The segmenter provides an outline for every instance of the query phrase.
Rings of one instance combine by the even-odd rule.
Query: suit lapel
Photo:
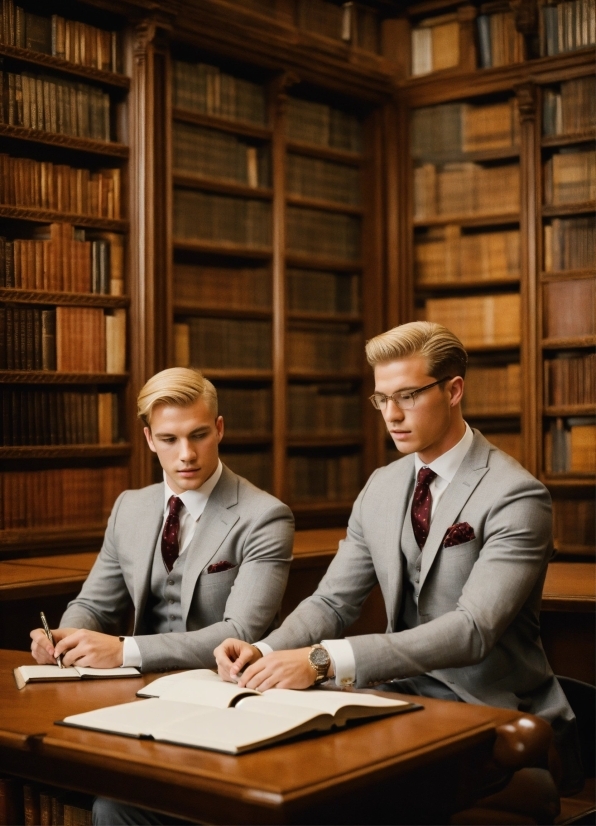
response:
[[[403,570],[400,556],[401,552],[401,534],[414,481],[413,475],[414,461],[413,456],[407,456],[398,461],[396,465],[396,476],[390,494],[387,498],[387,511],[385,518],[387,527],[386,536],[386,552],[388,576],[388,595],[389,599],[388,612],[389,621],[393,624],[399,610],[402,591],[401,587]]]
[[[421,589],[436,556],[442,545],[443,539],[448,528],[454,523],[465,504],[482,478],[488,470],[488,456],[491,445],[475,430],[474,439],[455,476],[447,488],[440,500],[432,520],[428,537],[423,549],[421,562],[420,583]]]
[[[164,508],[164,483],[151,487],[150,496],[147,506],[143,508],[135,528],[136,549],[134,553],[135,564],[133,574],[133,585],[134,589],[133,598],[135,609],[134,627],[136,632],[140,625],[150,587],[150,582],[154,553],[163,520]]]
[[[194,535],[187,550],[187,558],[182,579],[181,602],[182,615],[185,620],[188,615],[196,583],[201,572],[218,551],[233,526],[239,519],[238,514],[228,510],[238,503],[238,477],[224,465],[221,477],[210,496],[204,511],[200,518]]]

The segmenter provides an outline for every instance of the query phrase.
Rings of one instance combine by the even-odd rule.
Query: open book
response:
[[[262,693],[222,681],[216,674],[208,670],[195,670],[161,677],[137,692],[138,696],[150,698],[140,702],[127,703],[69,716],[61,722],[66,725],[236,754],[267,745],[313,730],[327,730],[351,720],[376,717],[421,708],[414,704],[373,695],[319,690],[270,689]]]
[[[130,667],[104,668],[94,668],[74,666],[61,668],[57,665],[28,665],[15,668],[14,674],[18,689],[24,688],[27,683],[32,682],[109,678],[137,677],[141,674],[138,669]]]

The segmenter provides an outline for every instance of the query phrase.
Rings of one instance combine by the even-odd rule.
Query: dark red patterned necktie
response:
[[[176,496],[171,496],[169,502],[169,512],[166,519],[162,535],[161,549],[163,560],[168,572],[172,570],[174,563],[179,555],[179,546],[178,537],[180,525],[179,517],[179,513],[183,505],[182,500]]]
[[[430,484],[437,475],[434,471],[427,467],[423,467],[418,471],[417,482],[412,503],[411,515],[413,530],[418,546],[422,550],[427,539],[430,525],[430,519],[432,504],[432,497],[429,488]]]

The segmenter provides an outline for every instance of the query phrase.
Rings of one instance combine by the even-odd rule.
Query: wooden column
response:
[[[138,24],[133,31],[132,76],[130,95],[130,155],[129,196],[131,229],[130,272],[131,307],[129,336],[130,350],[131,391],[129,400],[131,441],[133,446],[131,484],[136,488],[151,483],[151,455],[147,449],[141,427],[136,419],[136,397],[143,384],[155,373],[171,364],[170,358],[172,321],[170,217],[171,213],[170,155],[169,57],[166,22],[151,18]]]
[[[539,224],[540,214],[537,201],[540,197],[541,158],[540,153],[540,125],[537,121],[537,87],[533,82],[520,84],[516,89],[520,122],[520,226],[521,248],[521,340],[522,402],[521,428],[523,451],[522,457],[525,467],[534,475],[539,476],[542,452],[541,439],[542,389],[541,353],[540,348],[541,331],[539,327],[541,295],[539,288],[540,271],[539,260],[539,251],[541,247],[541,228]]]

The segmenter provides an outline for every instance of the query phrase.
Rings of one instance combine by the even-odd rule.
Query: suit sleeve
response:
[[[116,500],[109,519],[102,548],[79,595],[69,603],[60,623],[60,627],[73,627],[113,634],[125,633],[127,620],[132,607],[132,602],[122,572],[115,546],[114,533],[118,512],[126,495],[126,490]]]
[[[551,550],[552,519],[550,498],[545,488],[534,480],[533,484],[526,479],[495,496],[484,525],[482,548],[454,608],[415,627],[395,633],[366,635],[349,638],[355,654],[357,685],[364,686],[392,679],[413,676],[441,669],[458,668],[480,663],[491,651],[496,643],[518,616],[535,588],[540,588]],[[424,588],[420,595],[419,607],[422,615]],[[440,588],[440,583],[434,583],[432,587]]]
[[[200,630],[153,635],[135,636],[142,658],[142,671],[183,668],[215,668],[214,649],[229,636],[252,642],[258,640],[271,625],[280,606],[287,581],[292,556],[294,521],[290,509],[279,502],[257,517],[251,517],[252,525],[244,545],[242,562],[225,606],[223,619]]]

